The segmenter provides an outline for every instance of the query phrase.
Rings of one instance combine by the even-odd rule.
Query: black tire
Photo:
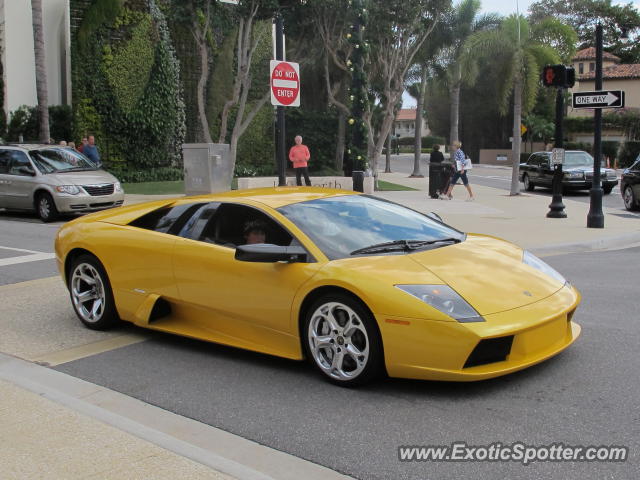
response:
[[[46,192],[42,192],[37,195],[35,202],[35,207],[38,215],[41,220],[46,223],[54,221],[59,217],[58,211],[54,201],[50,194]]]
[[[369,383],[384,373],[384,357],[381,336],[375,320],[361,302],[346,294],[336,293],[325,295],[316,300],[308,311],[304,320],[301,336],[303,347],[308,359],[325,379],[339,386],[352,387]],[[335,329],[330,328],[330,320],[337,324]],[[341,354],[333,369],[336,354]],[[321,342],[327,346],[320,347]]]
[[[604,195],[608,195],[612,192],[613,188],[613,186],[605,186],[604,185],[603,190]]]
[[[94,255],[84,254],[74,260],[68,275],[68,287],[72,305],[79,319],[86,327],[96,330],[106,330],[115,326],[120,322],[117,312],[110,283],[106,272],[100,261]],[[82,300],[84,293],[87,300]]]
[[[523,180],[524,186],[526,191],[534,191],[535,187],[535,183],[534,185],[530,180],[528,175],[526,174],[523,175]]]
[[[631,186],[626,186],[622,196],[623,196],[623,201],[627,210],[632,211],[636,211],[639,209],[637,199]]]

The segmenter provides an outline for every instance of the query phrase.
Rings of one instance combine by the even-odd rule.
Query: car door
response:
[[[638,199],[640,198],[640,160],[637,160],[628,170],[625,174],[625,183],[631,187],[634,193],[635,198]]]
[[[252,220],[258,220],[267,225],[266,243],[289,245],[298,242],[280,223],[260,209],[250,206],[231,203],[223,203],[216,207],[215,213],[203,211],[201,216],[208,217],[204,228],[198,227],[206,222],[197,220],[191,233],[187,232],[176,243],[173,256],[174,272],[180,296],[184,303],[183,312],[186,323],[205,332],[209,339],[250,349],[286,356],[295,356],[299,348],[297,322],[291,322],[291,310],[294,297],[299,288],[318,271],[321,266],[312,259],[307,263],[261,263],[235,260],[235,247],[243,242],[243,225]]]
[[[0,208],[5,208],[8,203],[8,186],[10,179],[9,174],[8,176],[10,161],[10,156],[7,149],[0,149]]]
[[[37,184],[37,173],[28,156],[25,152],[19,150],[7,149],[4,154],[8,157],[8,172],[2,175],[5,201],[4,203],[6,208],[28,210],[34,208],[33,197],[33,193]]]
[[[540,156],[539,179],[537,183],[544,186],[551,187],[553,179],[554,171],[551,165],[550,155],[544,154]]]

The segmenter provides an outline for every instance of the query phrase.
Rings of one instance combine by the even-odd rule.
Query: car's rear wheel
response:
[[[638,210],[637,200],[631,186],[626,186],[623,195],[623,199],[626,210],[633,211]]]
[[[115,326],[119,321],[110,283],[104,267],[98,259],[92,255],[85,254],[80,256],[74,261],[70,271],[69,280],[69,289],[73,307],[78,317],[86,327],[97,330],[104,330]]]
[[[529,176],[526,174],[524,174],[523,179],[524,186],[526,191],[533,191],[535,188],[535,184],[533,184],[530,180]]]
[[[383,371],[384,363],[381,338],[377,325],[369,312],[360,302],[345,294],[336,293],[323,296],[314,303],[306,316],[303,333],[303,342],[309,359],[325,378],[334,383],[343,386],[354,386],[366,383],[374,379]]]
[[[52,197],[49,193],[43,192],[39,193],[36,199],[36,207],[38,215],[43,222],[51,222],[57,219],[59,215],[58,211]]]
[[[603,189],[603,193],[606,195],[610,194],[612,192],[613,188],[613,186],[604,186]]]

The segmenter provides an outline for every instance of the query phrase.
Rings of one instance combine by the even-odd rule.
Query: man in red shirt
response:
[[[295,145],[290,148],[289,155],[289,159],[293,164],[296,175],[296,184],[300,186],[302,185],[301,176],[304,175],[306,186],[311,186],[311,183],[308,172],[308,165],[307,163],[310,158],[310,153],[308,147],[302,143],[302,137],[299,135],[294,138]]]

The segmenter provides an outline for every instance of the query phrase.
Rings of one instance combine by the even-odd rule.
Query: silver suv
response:
[[[61,213],[82,212],[91,212],[122,205],[124,198],[124,193],[120,184],[115,177],[72,148],[46,145],[22,145],[18,146],[0,146],[0,209],[35,211],[44,222],[54,221]]]

